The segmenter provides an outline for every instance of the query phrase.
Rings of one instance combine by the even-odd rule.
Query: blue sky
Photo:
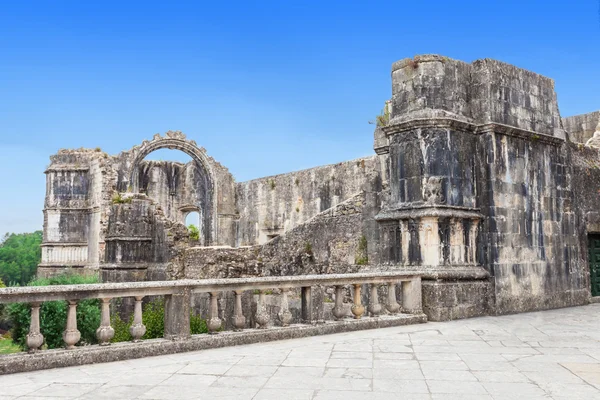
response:
[[[372,120],[391,93],[390,63],[417,54],[435,53],[467,61],[491,57],[555,78],[562,116],[600,110],[600,0],[554,1],[523,0],[481,1],[306,1],[150,2],[12,1],[3,3],[0,16],[0,234],[41,229],[45,182],[44,171],[50,156],[60,148],[100,147],[112,155],[166,130],[180,130],[206,148],[210,155],[229,168],[238,181],[350,159],[372,154]]]

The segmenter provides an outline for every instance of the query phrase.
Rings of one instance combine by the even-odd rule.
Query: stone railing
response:
[[[99,299],[101,303],[101,322],[96,333],[100,346],[108,346],[115,333],[110,324],[110,300],[116,298],[131,297],[135,299],[133,320],[130,331],[134,343],[139,343],[146,330],[142,322],[142,302],[145,296],[165,296],[165,317],[164,338],[178,342],[190,339],[190,311],[191,295],[195,293],[209,293],[209,304],[207,326],[209,333],[224,335],[248,333],[254,329],[244,329],[247,320],[242,311],[242,293],[246,291],[258,291],[259,295],[254,319],[259,330],[266,329],[270,324],[270,315],[266,309],[265,291],[279,288],[280,309],[278,316],[281,326],[266,331],[288,329],[304,325],[318,325],[314,311],[312,287],[335,287],[335,302],[332,313],[337,322],[326,323],[346,325],[363,322],[363,327],[348,327],[341,329],[329,329],[303,334],[308,335],[395,325],[378,322],[381,318],[402,317],[400,313],[411,314],[404,317],[415,317],[414,322],[402,322],[401,324],[425,321],[421,303],[421,278],[419,274],[391,272],[349,274],[203,280],[188,280],[49,286],[0,288],[0,303],[26,302],[31,305],[31,322],[26,341],[30,353],[36,353],[45,342],[39,326],[40,307],[43,302],[61,300],[68,302],[67,322],[63,336],[66,352],[72,351],[81,338],[77,326],[76,312],[78,301],[86,299]],[[234,302],[232,320],[235,332],[219,332],[222,326],[218,308],[218,296],[227,291],[234,295]],[[301,289],[301,317],[300,324],[289,326],[292,321],[288,296],[291,289]],[[346,319],[346,310],[343,305],[347,285],[353,289],[352,318]],[[369,303],[366,309],[362,302],[361,288],[369,287]],[[380,286],[387,286],[386,302],[380,303],[378,291]],[[266,341],[300,336],[296,335],[271,336],[262,334]],[[397,286],[401,286],[401,305],[397,301]],[[365,312],[371,317],[366,319],[376,323],[365,324]],[[91,347],[99,350],[103,347],[85,346],[76,351]],[[41,354],[53,352],[44,350]],[[220,345],[237,344],[237,342]]]

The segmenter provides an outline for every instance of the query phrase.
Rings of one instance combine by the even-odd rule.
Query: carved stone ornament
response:
[[[173,139],[185,140],[186,138],[185,134],[184,134],[180,131],[169,131],[164,135],[168,138]]]
[[[428,177],[423,186],[423,197],[424,201],[428,204],[441,204],[445,203],[445,199],[442,194],[442,177],[434,176]]]

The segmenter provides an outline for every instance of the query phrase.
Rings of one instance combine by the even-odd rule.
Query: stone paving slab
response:
[[[0,376],[0,399],[6,399],[201,399],[281,399],[286,400],[305,399],[350,400],[357,399],[498,400],[513,399],[600,400],[600,303],[588,306],[498,317],[488,317],[440,323],[431,323],[207,350],[196,352]]]

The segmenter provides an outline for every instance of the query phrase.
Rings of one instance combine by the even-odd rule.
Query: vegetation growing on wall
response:
[[[6,285],[25,285],[32,280],[36,273],[38,265],[41,259],[41,252],[40,245],[42,241],[42,231],[37,231],[32,233],[16,234],[6,234],[0,243],[0,278]]]
[[[389,109],[387,104],[385,104],[380,114],[376,116],[376,120],[374,121],[369,121],[369,123],[374,124],[378,127],[384,127],[388,125],[390,120],[390,114]]]
[[[310,242],[306,242],[304,246],[304,252],[309,255],[312,256],[313,254],[312,244]]]
[[[112,198],[112,203],[115,204],[130,204],[132,201],[132,197],[124,197],[120,194],[122,193],[115,193]]]
[[[368,251],[367,253],[368,245],[366,236],[362,235],[359,241],[357,249],[357,253],[355,257],[355,264],[358,265],[367,265],[368,263]]]

